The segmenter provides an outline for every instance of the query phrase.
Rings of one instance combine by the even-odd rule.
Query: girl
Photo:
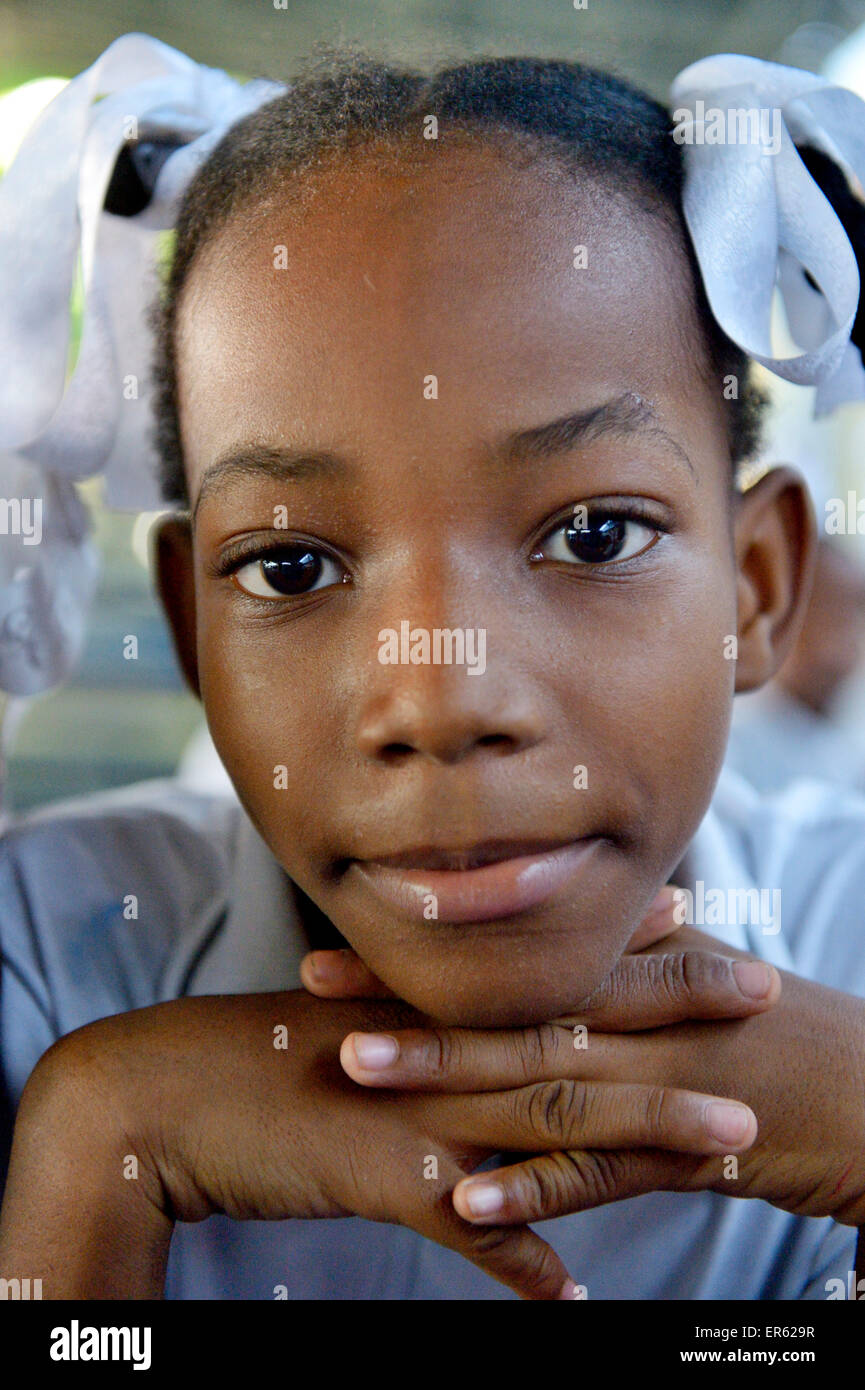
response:
[[[668,113],[625,83],[575,64],[519,59],[476,61],[429,76],[339,55],[234,125],[197,171],[180,206],[171,271],[155,311],[158,444],[165,496],[181,505],[158,533],[157,574],[179,653],[245,811],[157,786],[27,819],[5,835],[1,870],[4,1068],[17,1115],[0,1239],[3,1277],[42,1277],[45,1297],[249,1297],[826,1298],[853,1266],[855,1227],[865,1223],[865,964],[860,946],[865,804],[812,790],[768,809],[743,785],[719,778],[733,694],[769,680],[794,639],[813,558],[813,516],[798,476],[780,468],[743,487],[740,465],[755,453],[760,406],[744,351],[709,309],[736,279],[689,193],[706,171],[699,140],[687,182]],[[820,266],[814,292],[843,316],[791,369],[828,383],[848,348],[850,284]],[[125,153],[108,190],[112,218],[142,214],[160,162]],[[484,634],[485,670],[432,658],[434,633]],[[668,880],[714,904],[710,937],[686,928],[669,949],[678,905]],[[853,259],[841,226],[793,151],[797,179]],[[751,310],[739,314],[738,335],[766,361],[769,344],[749,342]],[[711,204],[732,167],[722,161],[702,193]],[[763,893],[784,904],[767,919],[747,909]],[[407,623],[408,659],[381,660]],[[750,168],[766,151],[722,148]]]

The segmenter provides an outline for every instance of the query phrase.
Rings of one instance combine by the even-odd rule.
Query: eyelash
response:
[[[236,576],[246,566],[262,562],[282,554],[288,549],[304,547],[322,562],[335,565],[343,571],[343,583],[348,581],[347,566],[338,556],[320,543],[299,535],[289,534],[278,541],[264,542],[252,537],[224,553],[211,565],[211,572],[214,578],[232,578],[235,585],[246,598],[270,605],[280,600],[297,602],[320,591],[311,589],[297,595],[279,595],[274,593],[272,597],[250,593],[238,583]],[[335,583],[321,587],[336,587]]]
[[[554,558],[551,562],[577,569],[600,570],[618,569],[642,557],[648,550],[652,549],[662,535],[669,534],[670,526],[659,518],[655,510],[648,506],[639,498],[606,502],[603,497],[572,505],[565,516],[542,532],[531,547],[530,560],[535,563],[541,563],[546,557],[538,553],[543,546],[560,533],[573,527],[573,520],[579,506],[583,507],[587,514],[586,520],[608,520],[632,522],[654,533],[654,538],[650,540],[635,553],[622,559],[603,560],[594,562],[578,559],[575,555],[565,560]]]
[[[624,560],[581,561],[576,557],[564,560],[554,558],[551,562],[574,568],[584,568],[592,570],[618,568],[638,558],[653,547],[660,535],[668,533],[669,529],[650,508],[637,499],[607,503],[602,498],[572,505],[560,520],[547,528],[531,545],[530,560],[537,564],[547,558],[537,552],[559,533],[571,528],[579,505],[585,508],[588,520],[596,519],[632,522],[654,532],[656,537]],[[289,548],[305,546],[324,563],[330,562],[343,570],[342,584],[348,582],[347,566],[340,558],[318,542],[299,535],[287,535],[277,541],[263,542],[253,537],[222,554],[210,567],[215,578],[233,578],[235,585],[247,598],[268,604],[284,601],[298,601],[320,591],[313,588],[296,595],[276,595],[269,597],[250,593],[238,583],[236,576],[245,566],[261,562],[284,553]],[[337,587],[333,582],[320,588]]]

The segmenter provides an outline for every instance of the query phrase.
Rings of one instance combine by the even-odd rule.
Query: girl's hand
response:
[[[651,1150],[661,1162],[667,1150],[705,1156],[745,1149],[755,1135],[755,1118],[743,1107],[740,1143],[715,1138],[713,1096],[648,1084],[586,1082],[582,1114],[567,1103],[570,1093],[562,1080],[526,1085],[547,1066],[556,1079],[563,1074],[563,1060],[547,1047],[564,1029],[549,1028],[487,1039],[488,1051],[446,1051],[429,1085],[415,1066],[415,1091],[402,1078],[385,1094],[354,1083],[338,1063],[345,1036],[378,1033],[410,1039],[414,1049],[430,1022],[398,1001],[325,1002],[300,992],[181,999],[101,1020],[64,1037],[45,1054],[28,1082],[19,1108],[0,1232],[0,1277],[42,1277],[46,1298],[161,1297],[173,1221],[197,1221],[219,1211],[239,1220],[356,1216],[405,1225],[468,1259],[528,1300],[572,1297],[574,1288],[557,1254],[508,1207],[503,1223],[469,1224],[451,1198],[454,1189],[488,1157],[508,1148],[532,1154],[565,1146],[613,1151]],[[725,1011],[733,1008],[728,967],[711,967],[725,974]],[[659,1002],[650,989],[639,1006],[648,1018]],[[672,996],[662,997],[661,1014],[670,1014]],[[577,1059],[567,1028],[564,1046]]]
[[[400,1054],[389,1067],[373,1071],[359,1064],[364,1038],[347,1038],[341,1054],[345,1069],[360,1085],[435,1091],[495,1090],[518,1085],[545,1086],[550,1097],[545,1152],[482,1177],[461,1180],[454,1192],[454,1206],[467,1221],[503,1225],[549,1219],[655,1190],[695,1191],[705,1189],[732,1196],[760,1198],[795,1214],[832,1217],[843,1224],[865,1226],[865,1001],[782,972],[781,998],[774,1006],[735,1021],[678,1023],[673,1027],[650,1027],[639,1005],[631,1005],[646,1031],[626,1036],[620,1012],[582,1010],[578,1018],[590,1024],[585,1049],[573,1046],[571,1017],[540,1028],[497,1033],[474,1030],[416,1030],[394,1034]],[[737,1137],[750,1145],[732,1164],[720,1155],[706,1157],[662,1152],[654,1143],[611,1152],[605,1145],[586,1144],[584,1136],[596,1109],[596,1087],[636,1082],[655,1087],[659,1114],[670,1088],[685,1087],[720,1096],[733,1096],[750,1107],[760,1127],[756,1143],[744,1111],[739,1130],[730,1116],[730,1156],[737,1153]],[[720,949],[743,960],[745,955],[693,929],[682,928],[675,945],[698,952]],[[648,966],[669,948],[655,944],[638,959]]]

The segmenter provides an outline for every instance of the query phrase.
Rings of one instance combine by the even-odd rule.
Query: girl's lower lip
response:
[[[392,868],[370,861],[355,861],[352,868],[375,894],[386,903],[419,920],[436,920],[452,923],[480,922],[509,917],[536,907],[547,901],[580,869],[598,840],[586,837],[549,851],[504,860],[467,870],[431,870]]]

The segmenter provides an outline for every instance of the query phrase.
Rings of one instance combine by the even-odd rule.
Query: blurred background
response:
[[[670,81],[681,68],[710,52],[739,52],[829,74],[865,93],[865,0],[585,0],[585,9],[568,0],[312,0],[197,0],[187,3],[147,0],[0,0],[0,170],[7,166],[26,127],[62,82],[90,64],[118,34],[140,29],[207,63],[239,75],[287,79],[320,42],[358,41],[380,54],[425,64],[485,53],[577,57],[615,71],[665,100]],[[99,482],[82,488],[101,554],[102,572],[83,655],[72,677],[56,692],[12,703],[6,712],[4,803],[15,813],[51,800],[174,772],[182,761],[188,778],[204,784],[213,776],[198,705],[182,686],[148,573],[147,540],[153,517],[106,511]],[[731,749],[731,761],[758,771],[766,785],[781,785],[795,769],[865,786],[865,534],[844,534],[826,545],[811,623],[784,680],[767,694],[743,699]],[[846,406],[827,423],[811,422],[811,392],[773,380],[774,413],[772,451],[808,472],[821,519],[825,500],[862,488],[865,406]],[[120,659],[127,633],[138,636],[138,660]]]

